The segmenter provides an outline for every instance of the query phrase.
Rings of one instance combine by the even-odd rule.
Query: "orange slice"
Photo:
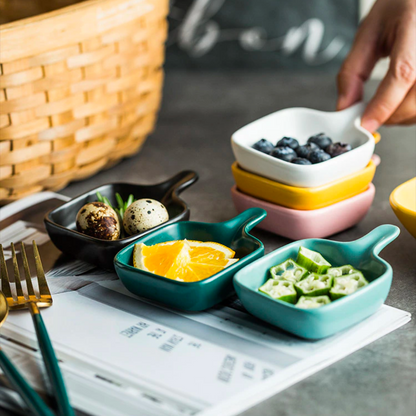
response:
[[[136,244],[134,248],[133,257],[133,265],[138,268],[144,270],[175,280],[189,282],[197,281],[205,279],[219,272],[230,265],[239,260],[234,258],[235,252],[226,246],[213,242],[204,242],[188,240],[177,240],[158,244],[151,246],[147,246],[143,244]]]
[[[166,274],[185,245],[183,241],[173,241],[171,242],[158,244],[151,246],[147,246],[144,244],[137,244],[134,246],[133,257],[133,266],[140,269],[164,276]]]
[[[197,280],[202,280],[211,276],[221,271],[225,268],[239,260],[237,259],[229,259],[226,261],[216,263],[218,264],[214,264],[198,263],[192,262],[187,265],[187,268],[191,270],[197,276]]]

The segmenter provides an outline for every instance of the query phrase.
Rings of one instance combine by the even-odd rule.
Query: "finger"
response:
[[[377,45],[378,31],[374,26],[372,19],[367,18],[363,22],[357,32],[353,45],[338,74],[337,80],[338,92],[337,110],[342,110],[361,100],[363,95],[364,82],[368,79],[379,57]]]
[[[392,123],[389,121],[388,121],[384,124],[389,125],[398,125],[403,126],[412,125],[416,124],[416,116],[412,117],[409,117],[411,118],[401,120],[400,122],[396,122]]]
[[[403,101],[392,115],[388,119],[385,124],[403,124],[410,120],[416,117],[416,85],[415,83],[408,93]]]
[[[416,124],[416,116],[411,118],[410,118],[406,120],[403,120],[401,123],[400,121],[400,125],[412,125]]]
[[[362,126],[371,132],[375,131],[382,124],[391,117],[394,112],[399,106],[414,83],[416,78],[416,54],[414,46],[414,40],[416,37],[416,25],[408,25],[402,24],[398,29],[391,56],[391,63],[387,74],[380,84],[378,89],[375,95],[368,105],[364,113],[362,120]]]

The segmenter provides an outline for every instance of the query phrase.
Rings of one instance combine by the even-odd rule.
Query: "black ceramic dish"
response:
[[[64,253],[106,269],[114,269],[113,260],[118,251],[134,241],[155,230],[165,225],[189,219],[190,213],[188,205],[177,195],[198,180],[198,174],[193,171],[182,171],[167,181],[154,185],[144,185],[124,183],[115,183],[103,185],[74,198],[46,214],[44,220],[46,228],[50,238],[57,248]],[[119,193],[125,201],[131,193],[136,199],[145,198],[151,198],[162,202],[168,210],[169,216],[169,221],[142,233],[112,241],[99,239],[78,232],[75,223],[77,214],[80,208],[87,203],[97,200],[96,193],[97,191],[108,198],[113,206],[117,206],[115,199],[115,193]]]

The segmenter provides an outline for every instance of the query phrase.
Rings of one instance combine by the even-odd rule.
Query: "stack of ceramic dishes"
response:
[[[266,116],[238,130],[232,137],[232,148],[237,161],[231,166],[236,184],[232,189],[233,200],[238,212],[253,207],[259,207],[267,210],[268,216],[258,227],[291,239],[316,238],[327,237],[357,224],[365,215],[371,206],[375,193],[375,188],[372,182],[379,160],[378,156],[373,155],[375,143],[379,138],[378,134],[374,136],[360,126],[360,117],[365,105],[361,103],[343,111],[330,113],[301,108],[286,109]],[[305,144],[309,137],[324,131],[335,142],[344,142],[352,145],[352,150],[324,162],[312,165],[299,165],[287,162],[253,149],[252,145],[263,137],[274,144],[284,136],[297,138],[300,145]]]

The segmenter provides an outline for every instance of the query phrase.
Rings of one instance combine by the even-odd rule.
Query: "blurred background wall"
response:
[[[167,52],[166,67],[170,69],[220,70],[229,69],[269,69],[297,71],[323,71],[334,72],[339,66],[349,49],[359,21],[360,11],[360,1],[354,0],[172,0],[169,20],[170,28]]]

